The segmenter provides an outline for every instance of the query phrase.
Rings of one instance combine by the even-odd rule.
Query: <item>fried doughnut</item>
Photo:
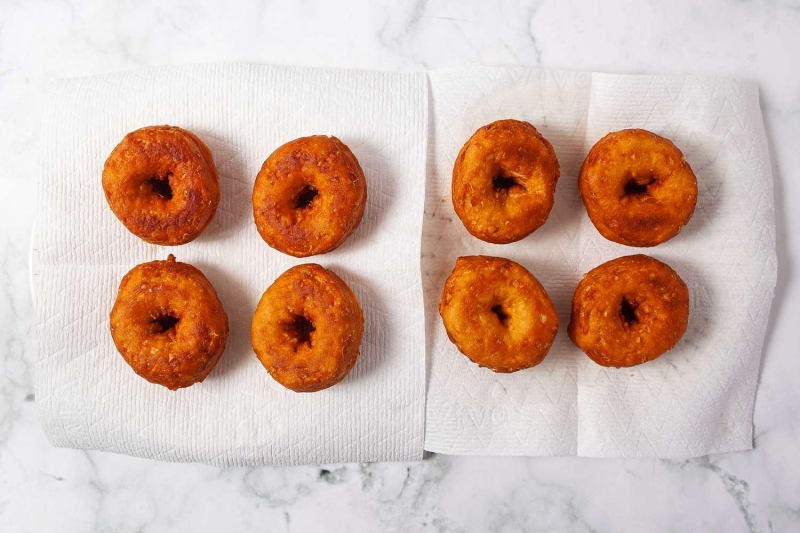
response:
[[[579,190],[592,223],[606,239],[629,246],[648,247],[657,245],[677,235],[693,214],[698,196],[697,182],[693,171],[681,152],[671,141],[642,129],[630,129],[608,134],[595,144],[584,161],[579,176]]]
[[[556,184],[560,174],[560,167],[552,146],[530,123],[513,120],[500,120],[479,128],[462,147],[454,164],[452,180],[452,201],[456,213],[470,234],[486,242],[501,244],[517,241],[527,236],[544,224],[553,206]]]
[[[674,270],[664,263],[645,255],[632,255],[611,260],[589,271],[579,283],[574,294],[568,332],[571,339],[597,364],[610,367],[629,367],[655,359],[672,348],[686,332],[689,315],[689,294],[687,286]]]
[[[315,263],[294,266],[282,274],[264,293],[256,309],[251,328],[251,343],[259,360],[274,379],[285,387],[297,392],[314,392],[330,387],[343,379],[356,363],[364,329],[364,319],[358,300],[346,283],[335,274]]]
[[[202,233],[211,222],[220,200],[220,194],[217,171],[211,153],[205,144],[193,133],[174,126],[150,126],[128,133],[114,149],[104,164],[102,183],[107,201],[113,212],[129,231],[149,243],[161,245],[179,245],[192,241]]]
[[[137,374],[149,381],[174,390],[202,382],[215,366],[224,351],[229,330],[227,316],[211,283],[198,269],[186,263],[179,263],[171,253],[166,261],[153,261],[136,266],[123,277],[110,317],[111,334],[118,351]]]
[[[294,257],[305,257],[332,251],[354,232],[363,217],[367,199],[367,188],[364,174],[355,156],[345,144],[335,137],[313,136],[293,140],[276,149],[266,160],[257,176],[252,196],[253,209],[256,226],[261,236],[271,247]]]
[[[538,280],[522,266],[508,259],[482,256],[458,257],[453,271],[445,283],[439,306],[439,311],[449,338],[465,356],[478,365],[499,373],[513,372],[534,366],[542,362],[550,348],[558,330],[559,320],[551,300]]]

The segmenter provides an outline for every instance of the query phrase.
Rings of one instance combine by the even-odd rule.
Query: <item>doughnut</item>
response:
[[[469,233],[486,242],[502,244],[518,241],[527,236],[544,224],[553,206],[556,184],[560,174],[560,167],[552,146],[530,123],[513,120],[500,120],[479,128],[462,147],[454,164],[452,180],[452,200],[455,211]]]
[[[178,263],[171,253],[166,261],[153,261],[135,266],[122,279],[116,300],[110,315],[110,329],[116,348],[137,374],[149,381],[174,390],[202,382],[217,363],[224,351],[229,330],[227,316],[211,283],[198,269],[186,263]]]
[[[364,319],[358,300],[346,283],[335,274],[316,264],[302,264],[285,271],[262,295],[255,312],[251,329],[251,343],[259,360],[273,378],[283,386],[296,392],[314,392],[333,386],[344,378],[356,363],[364,329]]]
[[[532,367],[542,362],[551,347],[558,329],[559,321],[555,308],[545,290],[536,278],[518,263],[503,258],[480,256],[459,257],[451,274],[446,281],[439,305],[439,311],[449,338],[464,355],[478,365],[499,373],[509,373]]]
[[[679,149],[669,140],[642,129],[630,129],[607,134],[592,147],[583,164],[579,176],[579,191],[592,223],[606,239],[629,246],[644,247],[655,246],[677,235],[693,214],[698,196],[697,180],[690,166]]]
[[[653,360],[671,349],[685,333],[689,316],[689,292],[687,286],[674,270],[664,263],[645,255],[632,255],[608,261],[588,272],[579,283],[574,294],[568,333],[573,342],[597,364],[609,367],[630,367]]]
[[[211,153],[205,144],[193,133],[174,126],[150,126],[128,133],[114,149],[104,164],[102,183],[107,202],[116,216],[131,233],[149,243],[168,246],[184,244],[193,240],[201,234],[211,222],[220,200],[218,175]]]
[[[252,196],[253,209],[256,226],[260,235],[269,246],[294,257],[303,257],[330,252],[338,247],[357,228],[364,214],[367,198],[367,190],[365,176],[355,156],[345,144],[335,137],[311,136],[290,141],[277,149],[267,158],[257,176]]]

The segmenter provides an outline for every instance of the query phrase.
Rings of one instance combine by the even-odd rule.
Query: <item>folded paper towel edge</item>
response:
[[[761,93],[759,83],[740,80],[744,89],[750,91],[754,104],[756,119],[755,128],[756,138],[761,144],[761,149],[768,164],[768,196],[772,202],[771,211],[772,217],[767,216],[764,222],[770,230],[771,239],[768,259],[776,266],[771,274],[767,288],[769,296],[769,312],[764,326],[760,336],[760,349],[756,382],[749,400],[750,409],[748,414],[751,422],[749,426],[750,433],[748,450],[756,448],[755,437],[755,407],[761,382],[761,377],[765,363],[770,325],[775,319],[778,311],[775,298],[779,272],[781,267],[777,252],[777,218],[778,214],[775,208],[775,182],[774,163],[771,156],[761,104]]]

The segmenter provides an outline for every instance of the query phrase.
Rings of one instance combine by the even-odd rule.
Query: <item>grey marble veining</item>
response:
[[[71,532],[98,531],[511,531],[681,531],[774,532],[800,530],[800,361],[797,344],[800,289],[794,275],[800,252],[800,215],[793,205],[800,201],[800,70],[796,66],[800,40],[800,3],[792,0],[745,2],[726,0],[633,3],[624,1],[418,2],[245,2],[235,8],[210,1],[165,3],[152,1],[106,4],[65,0],[0,3],[0,271],[0,531]],[[756,404],[754,451],[682,461],[430,456],[423,462],[219,469],[204,466],[163,463],[108,454],[51,448],[36,424],[32,372],[36,353],[28,275],[28,247],[36,206],[37,148],[41,103],[47,80],[156,65],[214,61],[238,61],[393,70],[435,68],[476,64],[509,64],[632,73],[729,75],[759,82],[775,177],[779,276]]]

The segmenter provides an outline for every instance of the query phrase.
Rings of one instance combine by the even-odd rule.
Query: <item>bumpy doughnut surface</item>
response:
[[[111,334],[119,352],[136,373],[149,381],[174,390],[203,381],[215,366],[224,351],[229,330],[227,316],[212,285],[200,271],[189,264],[176,262],[171,253],[166,261],[154,261],[136,266],[123,277],[116,300],[110,316]]]
[[[358,300],[346,283],[335,274],[316,264],[306,264],[293,267],[286,271],[265,291],[256,309],[251,328],[251,343],[258,358],[273,378],[285,387],[297,392],[314,392],[330,387],[343,379],[356,363],[364,329],[364,319]]]
[[[313,136],[294,140],[276,149],[266,160],[257,176],[252,197],[255,222],[260,235],[272,247],[291,256],[303,257],[330,252],[338,247],[357,228],[364,214],[367,198],[367,188],[364,174],[355,156],[345,144],[335,137]]]
[[[642,129],[630,129],[608,134],[595,144],[584,161],[579,176],[579,190],[591,220],[600,233],[609,240],[629,246],[646,247],[657,245],[677,235],[694,213],[698,192],[695,175],[681,152],[671,141]]]
[[[452,200],[455,211],[470,234],[486,242],[501,244],[517,241],[527,236],[544,224],[553,206],[556,184],[560,174],[560,167],[552,146],[530,123],[513,120],[500,120],[479,128],[462,148],[454,164],[452,180]]]
[[[687,286],[674,270],[664,263],[645,255],[634,255],[614,259],[597,267],[586,274],[575,290],[568,333],[573,342],[599,365],[613,367],[629,367],[655,359],[672,348],[686,332],[689,316],[689,292]]]
[[[113,212],[129,231],[145,241],[160,245],[179,245],[192,241],[206,229],[215,214],[220,198],[218,175],[211,153],[205,144],[191,132],[173,126],[150,126],[128,133],[106,160],[102,177],[102,183],[107,201]]]
[[[500,373],[513,372],[534,366],[542,362],[554,341],[559,325],[559,320],[554,307],[545,290],[536,278],[522,266],[508,259],[480,256],[459,257],[452,273],[446,281],[440,302],[439,311],[449,338],[465,356],[479,365]]]

